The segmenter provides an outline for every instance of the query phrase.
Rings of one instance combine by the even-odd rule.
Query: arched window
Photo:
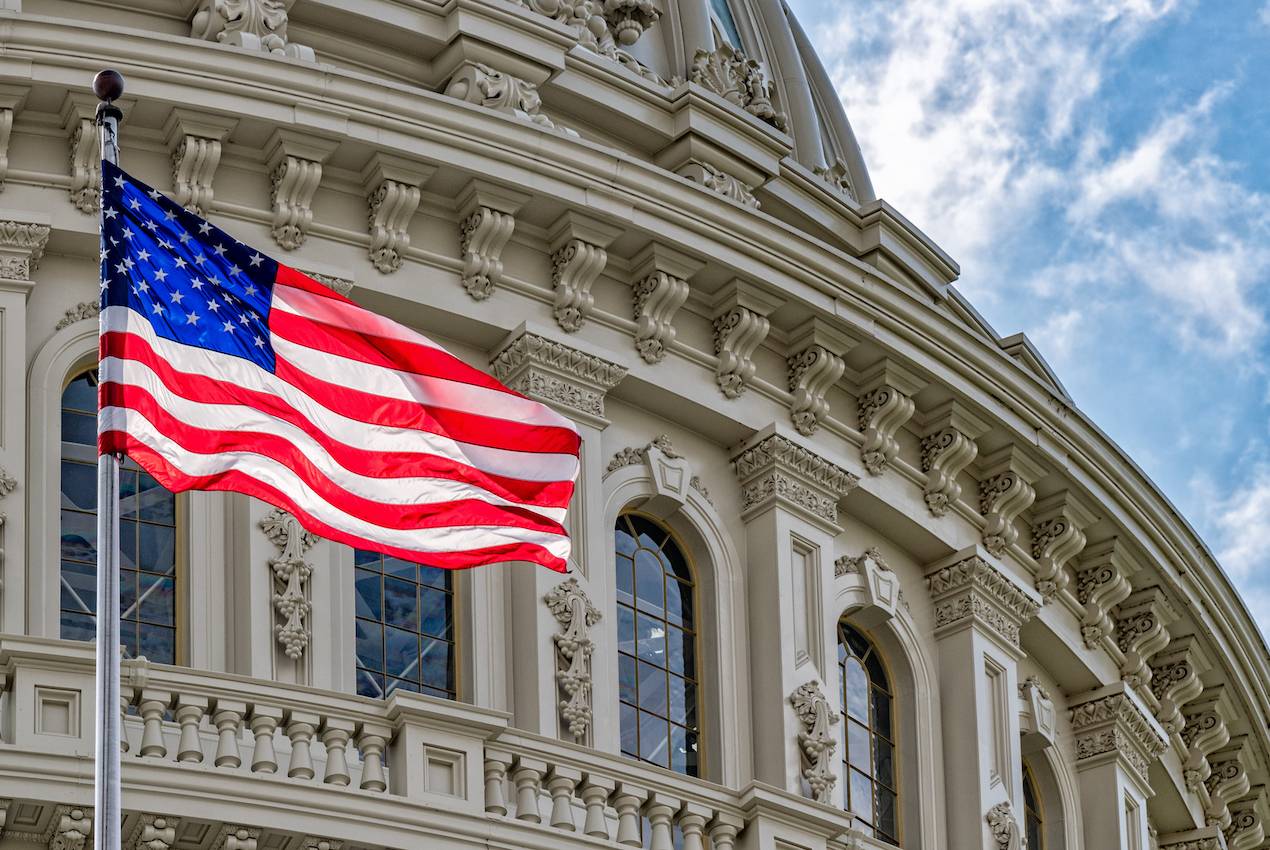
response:
[[[120,595],[121,639],[130,658],[142,655],[154,662],[175,663],[177,659],[177,592],[176,497],[127,458],[120,469]],[[76,376],[63,391],[61,404],[60,633],[62,638],[89,641],[95,639],[97,534],[97,372],[93,370]]]
[[[1023,770],[1023,787],[1025,810],[1025,827],[1026,847],[1030,850],[1044,850],[1044,818],[1039,796],[1030,768],[1024,763]]]
[[[615,531],[621,746],[625,755],[696,777],[700,775],[698,688],[699,682],[696,658],[695,588],[693,575],[682,549],[667,530],[642,517],[628,514],[618,518]]]
[[[861,632],[842,620],[839,624],[838,653],[842,691],[842,722],[844,773],[846,780],[846,806],[862,823],[865,832],[881,840],[898,845],[899,828],[897,766],[895,747],[893,693],[884,664],[873,643]]]
[[[713,24],[717,34],[736,48],[742,48],[742,42],[737,23],[727,0],[710,0],[711,14]]]
[[[357,550],[355,556],[356,653],[355,661],[357,693],[365,696],[385,698],[397,689],[455,700],[457,695],[453,609],[453,576],[451,571],[425,566],[372,552]]]

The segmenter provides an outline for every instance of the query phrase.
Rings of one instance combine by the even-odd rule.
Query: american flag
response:
[[[401,324],[369,312],[314,280],[252,249],[109,163],[104,162],[99,417],[99,452],[127,454],[172,492],[197,489],[244,492],[292,513],[305,528],[328,539],[447,569],[508,561],[529,561],[563,572],[571,548],[563,523],[578,471],[579,435],[572,423],[549,408],[518,394]]]

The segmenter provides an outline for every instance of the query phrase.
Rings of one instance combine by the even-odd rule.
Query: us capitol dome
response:
[[[1252,619],[1208,549],[1142,471],[1080,411],[1026,336],[999,337],[956,289],[957,263],[877,194],[838,96],[802,29],[779,0],[0,0],[0,849],[84,850],[94,833],[95,400],[100,176],[91,76],[106,66],[126,75],[121,165],[247,243],[419,331],[576,422],[583,435],[582,474],[568,521],[575,549],[569,576],[518,563],[451,573],[337,545],[301,531],[291,517],[244,496],[201,492],[173,496],[130,463],[123,472],[123,834],[126,850],[410,850],[414,848],[730,850],[1255,850],[1268,847],[1270,657]]]

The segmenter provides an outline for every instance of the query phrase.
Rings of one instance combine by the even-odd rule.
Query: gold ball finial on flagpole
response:
[[[119,72],[113,69],[105,69],[96,74],[93,80],[92,87],[95,94],[100,100],[109,103],[117,100],[123,95],[125,88],[124,78]]]

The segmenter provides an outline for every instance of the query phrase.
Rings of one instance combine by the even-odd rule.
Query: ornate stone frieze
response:
[[[1152,674],[1149,680],[1151,691],[1158,704],[1156,716],[1163,727],[1171,734],[1180,736],[1185,725],[1182,709],[1203,692],[1203,685],[1199,675],[1202,669],[1207,669],[1207,662],[1195,637],[1187,635],[1171,642],[1165,651],[1160,652],[1151,661]]]
[[[460,247],[463,262],[461,282],[465,290],[474,300],[481,301],[488,299],[501,279],[503,270],[501,255],[515,228],[515,215],[529,197],[479,181],[472,181],[460,197]]]
[[[1205,689],[1198,698],[1186,705],[1182,711],[1185,721],[1181,735],[1183,743],[1187,749],[1187,756],[1183,765],[1184,780],[1189,791],[1196,792],[1200,789],[1211,774],[1209,756],[1224,747],[1230,740],[1227,718],[1234,716],[1223,686],[1217,685]]]
[[[13,281],[29,281],[43,256],[51,231],[47,225],[7,220],[0,220],[0,278]]]
[[[992,837],[995,850],[1024,850],[1023,837],[1008,800],[995,804],[986,814],[986,818]]]
[[[137,817],[130,836],[123,845],[131,850],[171,850],[176,841],[176,830],[179,825],[179,819],[170,817],[143,813]]]
[[[1247,747],[1246,735],[1231,739],[1229,746],[1218,751],[1209,756],[1210,773],[1204,781],[1204,786],[1208,793],[1208,803],[1205,808],[1206,823],[1224,830],[1230,827],[1232,819],[1230,807],[1232,803],[1249,792],[1251,785],[1245,753]]]
[[[832,711],[818,683],[813,680],[801,685],[790,695],[789,700],[802,725],[797,737],[803,764],[802,775],[815,801],[827,804],[831,802],[832,791],[836,782],[833,757],[837,746],[837,739],[831,727],[838,721],[837,713]]]
[[[1057,737],[1057,713],[1050,694],[1035,675],[1031,675],[1019,684],[1019,694],[1023,707],[1020,713],[1020,723],[1025,752],[1031,752],[1051,746]]]
[[[772,85],[765,77],[758,63],[724,41],[714,52],[698,48],[689,71],[689,80],[719,95],[725,100],[783,132],[786,128],[786,117],[774,108],[772,98]]]
[[[337,146],[334,142],[310,138],[294,132],[280,130],[275,132],[268,147],[267,161],[270,167],[272,220],[271,233],[276,242],[286,250],[295,250],[304,243],[313,218],[312,202],[321,180],[324,163]]]
[[[960,474],[978,456],[978,446],[975,440],[989,430],[987,424],[972,414],[956,400],[950,400],[924,416],[927,429],[921,443],[921,466],[927,477],[924,493],[925,502],[934,516],[943,516],[960,497],[962,488],[957,479]]]
[[[766,316],[779,305],[778,301],[756,287],[737,279],[722,288],[715,298],[713,320],[715,354],[718,358],[716,369],[716,382],[725,396],[730,399],[740,397],[755,374],[756,367],[751,357],[767,336],[770,326]]]
[[[1262,812],[1265,810],[1265,788],[1259,785],[1249,797],[1231,803],[1229,807],[1230,823],[1222,830],[1229,850],[1253,850],[1261,846],[1266,836]]]
[[[553,266],[552,282],[554,293],[553,314],[561,328],[571,333],[580,329],[593,308],[592,284],[604,272],[607,262],[607,247],[621,233],[618,229],[569,210],[553,224],[548,236]]]
[[[289,9],[295,0],[201,0],[191,22],[191,37],[312,62],[316,59],[312,48],[289,42],[287,33]]]
[[[758,208],[759,202],[748,185],[732,175],[704,161],[694,160],[682,166],[675,172],[685,178],[747,207]]]
[[[1228,845],[1224,843],[1217,829],[1209,827],[1159,836],[1158,843],[1159,850],[1228,850]]]
[[[689,290],[688,279],[702,267],[701,262],[653,242],[634,259],[633,314],[635,325],[635,346],[641,357],[650,364],[660,362],[677,334],[672,323],[675,314],[687,298]]]
[[[576,137],[577,133],[558,124],[541,111],[541,98],[535,84],[482,63],[467,61],[455,73],[444,90],[444,95],[510,115],[547,130],[552,130]]]
[[[1166,743],[1164,736],[1131,689],[1122,684],[1102,689],[1071,708],[1070,721],[1074,735],[1078,770],[1082,763],[1102,756],[1119,759],[1145,786],[1149,787],[1149,766],[1165,751]]]
[[[93,809],[86,807],[78,807],[61,805],[56,807],[49,822],[48,832],[44,839],[49,850],[84,850],[88,838],[92,831]]]
[[[1010,647],[1019,648],[1019,629],[1036,615],[1039,609],[1038,603],[1003,572],[977,555],[971,554],[944,566],[939,566],[926,577],[926,584],[934,602],[937,635],[968,625],[977,625],[996,635]]]
[[[866,470],[872,475],[881,475],[898,454],[899,444],[896,435],[913,414],[915,406],[911,396],[925,384],[920,379],[898,364],[885,359],[862,377],[858,403],[858,426],[862,435],[861,458]]]
[[[821,420],[830,413],[830,405],[826,397],[828,391],[841,377],[845,369],[842,357],[856,344],[855,340],[837,331],[819,319],[811,319],[790,334],[787,361],[788,388],[791,395],[790,410],[792,422],[799,433],[810,437],[818,428]]]
[[[848,166],[841,158],[837,158],[832,164],[815,168],[814,173],[835,190],[854,200],[858,200],[855,188],[851,181]]]
[[[581,743],[586,740],[592,719],[591,694],[591,658],[594,646],[588,630],[600,620],[600,612],[590,601],[573,577],[555,587],[543,598],[562,629],[553,636],[557,651],[557,664],[556,677],[562,696],[559,705],[561,716],[572,736]]]
[[[1153,674],[1150,664],[1151,660],[1168,646],[1171,637],[1166,628],[1180,617],[1161,588],[1153,586],[1135,592],[1122,601],[1116,614],[1115,632],[1117,644],[1124,656],[1121,673],[1123,679],[1141,691],[1149,686]]]
[[[604,403],[606,394],[626,376],[628,370],[618,365],[530,332],[522,332],[502,348],[491,361],[491,370],[496,378],[511,388],[530,397],[580,415],[598,425],[606,425]]]
[[[1102,640],[1113,635],[1115,624],[1112,617],[1113,608],[1127,598],[1133,590],[1128,578],[1139,568],[1116,537],[1091,546],[1083,553],[1076,571],[1076,596],[1082,607],[1082,635],[1086,648],[1093,649],[1100,645]]]
[[[258,843],[260,835],[260,830],[241,826],[227,824],[222,826],[211,846],[210,850],[258,850]]]
[[[279,509],[274,509],[261,520],[260,526],[272,543],[280,549],[280,555],[269,559],[269,565],[273,573],[275,586],[273,601],[280,621],[275,626],[275,633],[287,656],[295,661],[300,659],[310,640],[310,633],[307,622],[311,607],[308,597],[308,580],[312,572],[312,565],[303,556],[319,539],[316,535],[303,529],[292,515]]]
[[[742,486],[742,512],[745,519],[778,503],[792,509],[832,530],[837,531],[837,505],[858,483],[858,478],[844,469],[781,435],[773,433],[735,455],[732,460],[732,467]]]
[[[850,575],[859,575],[863,584],[865,599],[863,607],[853,612],[854,618],[867,628],[894,616],[901,605],[907,610],[908,606],[901,589],[898,577],[891,569],[876,547],[870,547],[858,556],[844,556],[837,559],[834,566],[835,578]]]
[[[1043,471],[1015,446],[1007,446],[983,459],[980,468],[979,507],[985,522],[982,534],[983,546],[996,557],[1000,557],[1017,541],[1018,531],[1015,525],[1015,519],[1031,506],[1035,498],[1035,492],[1032,485],[1043,475]]]
[[[305,272],[309,277],[325,286],[342,295],[348,296],[354,285],[354,281],[352,280],[314,272]]]
[[[1093,524],[1094,516],[1068,491],[1062,491],[1036,505],[1032,533],[1032,556],[1037,561],[1036,586],[1046,604],[1068,586],[1067,563],[1084,549],[1086,539],[1083,529]]]

